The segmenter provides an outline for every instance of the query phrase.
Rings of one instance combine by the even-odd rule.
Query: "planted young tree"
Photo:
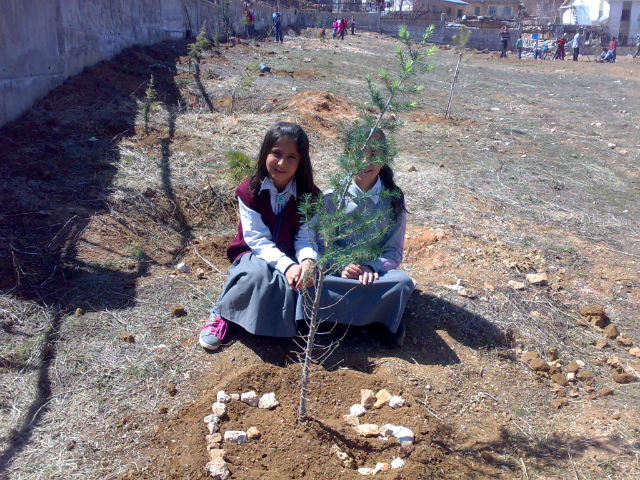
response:
[[[471,36],[471,32],[465,25],[461,25],[459,31],[459,36],[453,36],[454,43],[456,47],[459,57],[450,88],[450,93],[445,113],[445,118],[449,118],[451,109],[452,101],[462,60],[465,47]]]
[[[196,72],[199,73],[199,64],[205,50],[211,47],[211,43],[206,35],[206,20],[205,20],[197,37],[196,36],[196,41],[192,43],[189,47],[188,56],[189,54],[189,71],[190,73],[191,62],[192,57],[196,63]]]
[[[429,27],[420,42],[413,41],[405,25],[399,27],[400,44],[396,49],[397,71],[394,75],[383,69],[379,75],[379,83],[375,82],[369,74],[366,79],[371,104],[362,109],[361,119],[352,123],[343,125],[345,148],[338,161],[338,170],[330,177],[330,186],[334,192],[333,201],[335,209],[326,209],[322,198],[314,199],[309,195],[302,202],[301,213],[306,222],[311,225],[324,247],[315,262],[317,275],[314,289],[302,289],[307,298],[309,331],[304,340],[304,353],[298,421],[302,423],[307,420],[309,384],[312,363],[321,364],[333,350],[327,347],[320,356],[315,355],[318,328],[323,319],[320,309],[321,294],[326,275],[341,271],[349,263],[365,264],[381,254],[381,250],[354,243],[345,248],[335,245],[338,240],[369,231],[373,225],[378,225],[385,214],[373,215],[347,213],[347,192],[353,177],[364,170],[369,164],[388,165],[392,162],[395,149],[393,133],[398,123],[384,119],[386,112],[402,110],[416,106],[406,98],[421,91],[421,87],[413,83],[413,78],[433,68],[426,63],[426,58],[435,52],[435,47],[426,47],[426,41],[433,30],[433,26]],[[384,140],[373,134],[379,127],[387,134]],[[375,235],[381,241],[388,232],[379,229]],[[368,148],[377,152],[374,158],[364,156]],[[393,196],[391,192],[383,190],[380,197]]]
[[[148,134],[149,119],[150,117],[151,109],[161,103],[157,101],[157,93],[155,89],[154,77],[155,76],[151,75],[148,87],[145,93],[145,103],[143,108],[143,112],[145,133]]]

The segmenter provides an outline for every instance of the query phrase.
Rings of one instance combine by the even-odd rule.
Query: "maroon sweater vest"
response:
[[[271,204],[270,193],[268,189],[263,190],[254,198],[249,187],[252,179],[248,178],[236,189],[235,194],[247,207],[259,213],[262,220],[269,229],[277,248],[296,262],[295,255],[294,241],[301,224],[299,211],[300,195],[297,199],[290,198],[279,217],[274,214]],[[241,256],[252,251],[243,238],[242,226],[239,222],[237,235],[230,243],[227,250],[227,256],[232,263]],[[321,194],[320,190],[314,186],[314,196]]]

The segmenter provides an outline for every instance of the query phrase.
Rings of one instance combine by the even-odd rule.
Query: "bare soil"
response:
[[[317,183],[323,187],[341,149],[338,121],[354,119],[367,96],[363,77],[393,63],[395,39],[367,32],[335,42],[321,42],[305,32],[280,46],[265,42],[221,45],[219,52],[209,52],[198,67],[189,64],[185,41],[133,48],[72,78],[0,131],[0,478],[206,478],[205,422],[217,391],[275,393],[281,405],[271,412],[232,402],[221,430],[259,428],[263,437],[243,445],[224,445],[232,479],[360,478],[356,470],[345,469],[332,451],[334,444],[354,458],[356,467],[372,467],[400,455],[397,441],[360,437],[341,419],[360,398],[360,390],[385,388],[407,400],[406,407],[368,411],[362,422],[403,425],[415,431],[417,443],[402,468],[378,475],[389,478],[632,479],[640,477],[639,383],[615,384],[608,360],[617,355],[619,370],[638,377],[640,362],[612,338],[602,350],[595,347],[603,332],[579,323],[584,305],[603,305],[611,322],[636,346],[640,341],[638,134],[640,103],[637,61],[622,57],[616,64],[499,59],[466,51],[451,120],[442,115],[457,54],[441,47],[429,61],[436,67],[418,80],[424,87],[416,109],[402,114],[395,171],[411,211],[403,267],[419,284],[406,309],[407,341],[403,349],[390,349],[376,326],[332,332],[324,341],[343,339],[334,354],[314,373],[311,422],[296,424],[300,366],[296,341],[256,337],[232,328],[227,345],[212,355],[197,346],[197,333],[223,285],[228,264],[224,250],[236,227],[237,214],[223,154],[232,147],[255,157],[266,128],[279,119],[301,122],[310,136]],[[545,359],[551,347],[558,348],[563,368],[572,360],[581,360],[596,377],[560,387],[519,359],[524,351],[536,350]],[[149,75],[153,73],[160,100],[145,127],[142,111]],[[547,272],[548,286],[527,284],[526,273]],[[256,64],[265,61],[272,72],[258,75]],[[174,269],[181,260],[192,268],[188,274]],[[183,317],[171,315],[178,303],[187,311]],[[601,387],[612,387],[613,396],[597,396]],[[120,339],[125,331],[135,338],[132,344]],[[523,290],[515,290],[508,282],[524,282]],[[551,401],[567,399],[558,409]]]

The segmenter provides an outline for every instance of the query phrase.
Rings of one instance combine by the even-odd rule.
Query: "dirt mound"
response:
[[[296,423],[296,411],[299,399],[298,381],[300,366],[293,364],[283,368],[267,365],[249,367],[227,381],[217,384],[213,382],[204,388],[208,392],[160,430],[155,441],[160,449],[156,464],[160,472],[149,472],[164,478],[198,478],[208,460],[205,437],[207,430],[203,419],[209,412],[218,390],[224,389],[228,393],[240,393],[253,390],[260,395],[274,391],[281,405],[274,410],[266,410],[250,407],[240,401],[232,401],[228,406],[228,418],[223,420],[220,431],[245,430],[255,426],[262,434],[261,438],[242,445],[225,443],[226,457],[233,478],[273,479],[300,478],[360,478],[357,467],[374,467],[379,462],[389,463],[400,455],[400,445],[396,439],[362,438],[341,418],[353,404],[359,403],[361,387],[376,391],[384,387],[392,394],[403,395],[406,405],[395,410],[388,406],[369,410],[361,419],[361,423],[402,425],[411,429],[415,435],[415,444],[404,466],[390,474],[388,478],[423,478],[432,472],[444,475],[455,472],[463,476],[467,467],[456,463],[447,451],[445,439],[451,432],[427,413],[425,409],[402,384],[393,378],[346,369],[331,371],[321,370],[314,375],[310,406],[314,419],[301,426]],[[355,469],[346,469],[331,448],[336,445],[354,459]]]
[[[295,120],[312,131],[322,132],[327,136],[335,137],[338,134],[337,121],[344,121],[355,120],[358,116],[357,110],[344,99],[338,96],[328,92],[316,91],[302,92],[294,96],[289,103],[289,111],[302,117]]]

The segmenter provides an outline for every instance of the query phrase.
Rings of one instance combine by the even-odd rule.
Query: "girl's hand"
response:
[[[358,276],[361,284],[366,285],[373,283],[373,281],[379,279],[379,274],[375,272],[370,266],[361,266],[362,274]]]
[[[301,264],[302,269],[300,278],[296,284],[296,289],[303,288],[309,288],[314,285],[315,277],[315,268],[313,268],[313,260],[309,259],[305,259]]]
[[[361,276],[363,272],[361,266],[356,264],[350,263],[352,264],[347,265],[340,276],[345,279],[357,279]]]
[[[285,275],[287,282],[291,288],[295,291],[297,291],[299,282],[302,277],[302,268],[299,264],[294,264],[288,268]]]

